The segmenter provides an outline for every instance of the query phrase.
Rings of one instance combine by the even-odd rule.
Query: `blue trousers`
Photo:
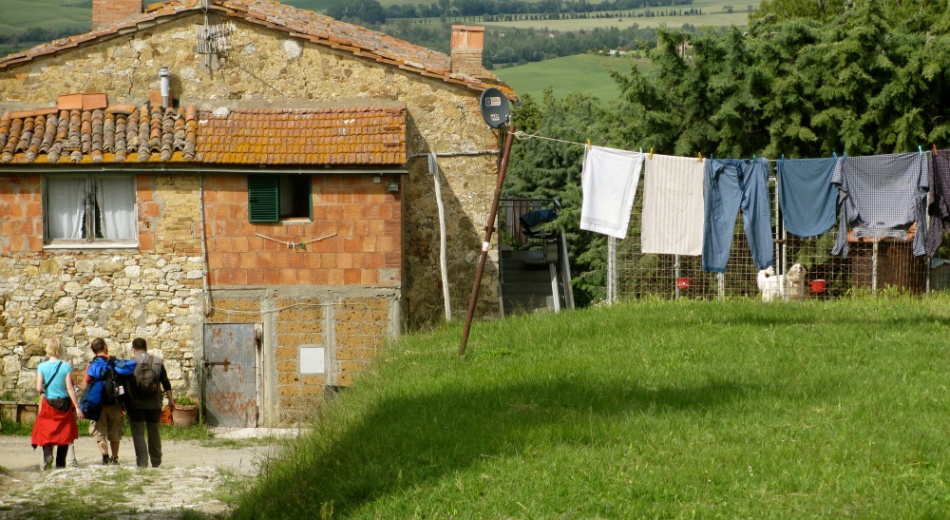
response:
[[[759,271],[775,264],[771,224],[771,212],[768,188],[768,160],[761,158],[756,160],[712,159],[706,161],[705,178],[705,213],[702,267],[704,271],[724,273],[728,262],[738,211],[742,211],[744,228],[753,260]]]

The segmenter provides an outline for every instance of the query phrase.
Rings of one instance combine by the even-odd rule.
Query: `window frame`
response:
[[[269,173],[271,174],[251,174],[247,175],[248,189],[248,222],[253,223],[275,223],[306,220],[313,221],[313,175],[301,174]],[[282,215],[281,204],[281,195],[284,191],[282,184],[286,182],[302,182],[306,180],[307,188],[306,209],[295,207],[292,214]],[[297,191],[291,186],[292,193]],[[298,202],[303,203],[302,197]]]
[[[43,249],[98,249],[137,248],[139,244],[139,230],[137,186],[136,174],[89,172],[91,173],[53,174],[44,174],[41,180],[43,237]],[[133,196],[131,220],[134,228],[132,239],[117,239],[97,238],[95,216],[97,212],[97,205],[94,188],[86,192],[84,199],[84,206],[83,210],[85,215],[93,215],[92,219],[85,218],[83,225],[86,238],[75,239],[63,238],[51,238],[50,233],[50,213],[51,207],[49,199],[50,192],[49,181],[57,179],[85,179],[87,186],[94,186],[96,180],[105,177],[112,179],[126,179],[130,181]]]

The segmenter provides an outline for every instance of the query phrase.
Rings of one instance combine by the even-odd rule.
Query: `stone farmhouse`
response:
[[[227,426],[275,426],[295,424],[309,416],[322,395],[347,386],[394,336],[445,319],[445,287],[456,319],[464,318],[500,163],[502,136],[480,116],[480,94],[492,87],[514,100],[514,92],[481,66],[483,28],[454,26],[450,56],[373,31],[268,0],[171,0],[142,8],[141,0],[93,0],[92,31],[0,58],[0,373],[4,395],[32,399],[43,338],[60,337],[68,360],[80,368],[91,358],[90,340],[103,336],[113,355],[129,356],[131,338],[145,337],[151,351],[163,357],[177,394],[201,397],[209,423]],[[477,316],[492,316],[498,309],[497,248],[492,248],[477,307]]]

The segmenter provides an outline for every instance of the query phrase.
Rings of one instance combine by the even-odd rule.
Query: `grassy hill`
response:
[[[612,68],[618,72],[625,73],[634,65],[641,68],[650,66],[647,60],[622,57],[609,57],[584,54],[558,58],[506,68],[500,68],[493,71],[498,77],[513,87],[520,97],[529,94],[539,100],[545,88],[551,87],[555,97],[562,97],[571,92],[584,92],[605,100],[613,100],[620,94],[613,79],[608,75],[608,68]]]
[[[946,518],[950,513],[950,443],[946,443],[946,426],[950,420],[950,347],[950,298],[863,299],[771,305],[751,300],[721,302],[659,301],[521,317],[473,325],[466,358],[457,358],[460,324],[400,339],[358,383],[332,401],[310,435],[288,446],[280,458],[265,463],[262,477],[241,500],[235,518],[512,518],[535,519],[719,518]]]

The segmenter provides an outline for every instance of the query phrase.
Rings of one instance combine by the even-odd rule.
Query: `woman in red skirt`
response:
[[[55,463],[57,468],[65,468],[67,455],[69,447],[78,437],[77,417],[82,419],[83,415],[79,407],[71,372],[71,365],[59,359],[61,348],[59,339],[46,339],[45,350],[50,359],[39,364],[37,368],[36,390],[43,395],[40,405],[38,416],[33,426],[31,443],[34,449],[38,446],[43,446],[44,461],[43,470],[49,470],[53,463],[53,446],[57,446]]]

